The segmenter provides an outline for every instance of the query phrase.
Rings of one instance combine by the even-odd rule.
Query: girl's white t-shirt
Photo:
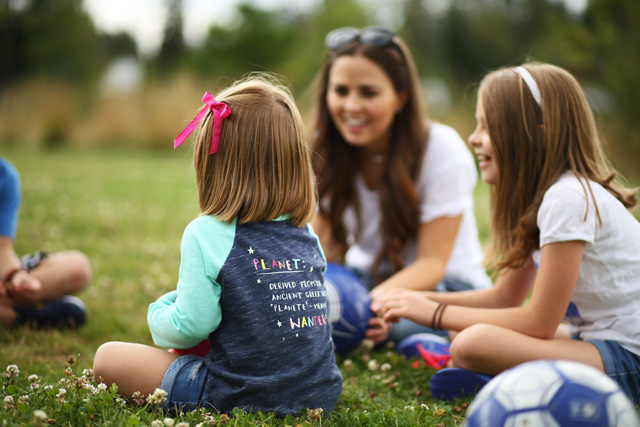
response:
[[[429,139],[416,185],[420,201],[420,222],[425,223],[441,217],[451,217],[462,215],[462,220],[449,261],[446,268],[445,277],[464,281],[477,288],[485,288],[491,286],[491,282],[483,267],[483,256],[473,209],[473,195],[477,177],[477,172],[473,158],[468,148],[457,132],[451,127],[441,124],[433,123],[429,133]],[[353,207],[346,210],[343,219],[349,238],[350,247],[346,255],[346,265],[363,272],[369,273],[376,256],[382,248],[380,198],[379,193],[368,189],[362,176],[358,175],[355,182],[361,218],[361,227],[360,234],[356,236],[358,223]],[[407,244],[401,254],[405,266],[415,261],[415,239]],[[381,276],[391,275],[391,266],[382,264]]]
[[[546,191],[538,213],[537,221],[540,232],[540,247],[557,242],[577,240],[586,242],[578,279],[565,320],[569,322],[571,330],[585,340],[597,339],[617,341],[628,350],[640,356],[640,224],[618,199],[597,183],[589,182],[593,195],[589,191],[586,180],[579,181],[573,173],[567,172]],[[594,197],[602,220],[597,219]]]

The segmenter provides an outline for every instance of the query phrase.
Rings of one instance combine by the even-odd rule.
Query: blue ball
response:
[[[325,286],[327,293],[327,301],[329,322],[332,328],[332,336],[336,352],[341,355],[345,355],[360,345],[365,335],[369,319],[373,317],[370,307],[371,300],[368,291],[360,280],[353,272],[338,264],[328,263],[327,269],[325,273]]]
[[[478,393],[467,410],[465,423],[467,427],[485,426],[489,427],[512,426],[558,426],[562,427],[577,426],[640,426],[640,421],[633,405],[618,385],[601,371],[587,365],[575,362],[562,360],[541,360],[522,364],[508,370],[495,377],[485,386]]]

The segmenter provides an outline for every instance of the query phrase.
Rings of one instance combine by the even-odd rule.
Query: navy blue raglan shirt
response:
[[[326,264],[318,239],[309,226],[297,228],[284,218],[268,222],[243,224],[221,222],[212,216],[201,216],[190,223],[183,236],[181,265],[177,290],[166,294],[149,307],[148,321],[155,343],[164,347],[188,348],[208,337],[211,348],[204,361],[208,369],[207,389],[212,405],[221,412],[230,412],[235,406],[252,411],[277,411],[280,415],[295,414],[306,408],[331,410],[340,396],[342,379],[334,357],[323,276]]]

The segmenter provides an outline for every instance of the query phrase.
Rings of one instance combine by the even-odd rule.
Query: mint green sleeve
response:
[[[215,236],[207,235],[207,228],[201,226],[203,221],[193,221],[186,229],[182,239],[181,250],[181,262],[177,289],[162,296],[149,306],[147,319],[154,343],[162,347],[181,348],[190,348],[208,337],[219,326],[221,319],[220,299],[221,291],[220,285],[215,281],[221,265],[216,265],[215,259],[213,265],[208,254],[212,249],[207,247],[207,241],[215,241]]]
[[[316,240],[318,247],[324,261],[325,261],[325,265],[327,262],[326,257],[323,251],[323,249],[321,245],[319,237],[318,237],[310,223],[307,223],[306,225],[309,232]],[[325,266],[325,270],[326,272],[326,268]]]

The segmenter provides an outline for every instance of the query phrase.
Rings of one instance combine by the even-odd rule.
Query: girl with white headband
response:
[[[426,325],[458,332],[452,341],[450,352],[453,364],[458,368],[439,371],[432,378],[432,394],[439,395],[439,384],[457,382],[468,391],[481,386],[493,375],[521,363],[538,359],[567,359],[591,365],[614,378],[637,406],[640,398],[640,324],[637,317],[640,310],[640,224],[628,210],[637,204],[636,191],[623,187],[603,152],[592,112],[576,79],[565,70],[549,64],[529,63],[521,67],[501,69],[488,74],[480,85],[476,112],[477,126],[469,140],[478,158],[482,179],[491,186],[491,233],[486,259],[498,274],[495,284],[491,289],[445,294],[390,290],[376,308],[387,322],[407,318]]]

